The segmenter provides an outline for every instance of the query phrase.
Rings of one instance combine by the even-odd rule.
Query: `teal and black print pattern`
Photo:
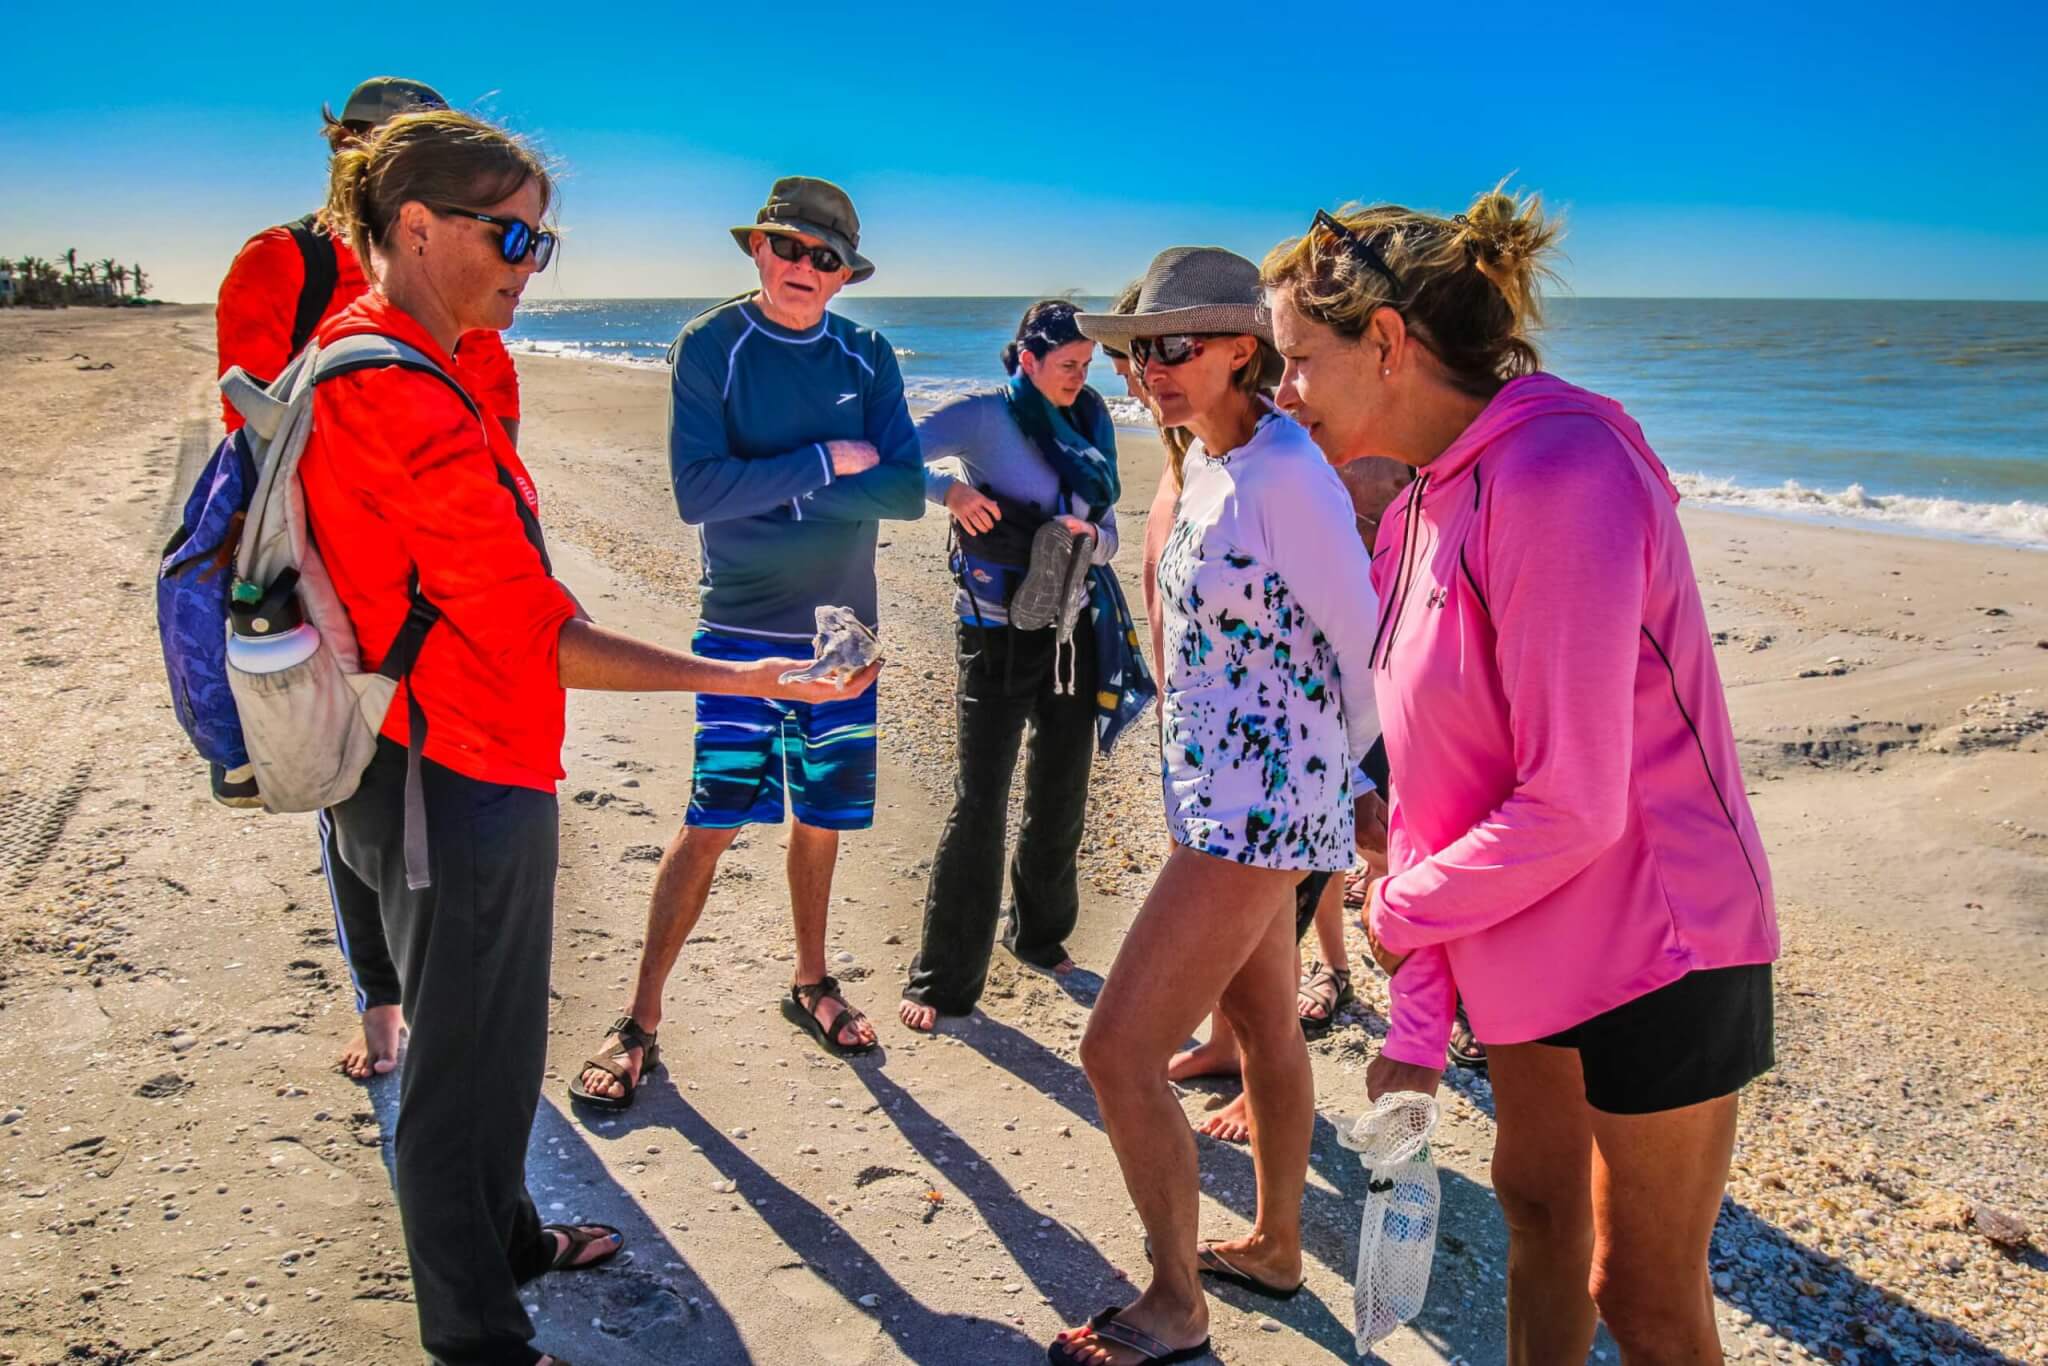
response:
[[[1353,859],[1350,763],[1334,653],[1278,572],[1239,547],[1216,541],[1199,522],[1179,521],[1161,555],[1158,578],[1167,659],[1163,733],[1166,805],[1175,840],[1195,850],[1249,864],[1282,869],[1345,869]]]

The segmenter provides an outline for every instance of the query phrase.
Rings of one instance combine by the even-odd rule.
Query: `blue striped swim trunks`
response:
[[[872,826],[876,789],[877,701],[873,687],[856,699],[820,704],[707,694],[696,695],[692,797],[684,822],[689,826],[724,828],[784,822],[785,805],[799,823],[820,829],[855,830]],[[770,640],[700,629],[693,635],[692,650],[703,658],[747,662],[775,656],[811,658],[811,642]]]

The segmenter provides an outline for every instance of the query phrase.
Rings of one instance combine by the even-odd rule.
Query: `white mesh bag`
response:
[[[1389,1092],[1346,1133],[1339,1132],[1339,1142],[1358,1153],[1371,1178],[1363,1215],[1354,1290],[1354,1317],[1357,1352],[1364,1354],[1421,1311],[1428,1286],[1438,1229],[1441,1199],[1438,1175],[1429,1155],[1428,1142],[1440,1118],[1436,1099],[1416,1092]]]

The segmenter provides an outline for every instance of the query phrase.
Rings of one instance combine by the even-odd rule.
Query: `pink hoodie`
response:
[[[1393,775],[1389,867],[1370,910],[1375,933],[1391,952],[1412,954],[1393,979],[1388,1056],[1440,1068],[1459,995],[1480,1041],[1503,1044],[1540,1040],[1700,969],[1773,961],[1779,946],[1768,866],[1746,797],[1704,610],[1675,508],[1679,496],[1636,424],[1617,403],[1541,373],[1513,380],[1389,508],[1379,530],[1373,577],[1383,608],[1374,662],[1378,701]]]

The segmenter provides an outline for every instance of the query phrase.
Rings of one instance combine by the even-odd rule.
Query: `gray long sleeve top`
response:
[[[1093,558],[1095,564],[1109,564],[1119,545],[1115,508],[1091,509],[1084,502],[1071,508],[1061,507],[1061,486],[1057,472],[1011,417],[1004,392],[997,389],[970,393],[934,409],[916,424],[925,464],[925,489],[928,502],[943,507],[947,492],[958,482],[1038,505],[1049,512],[1069,512],[1098,526],[1099,535]],[[977,619],[993,625],[1008,621],[1002,603],[970,602],[963,589],[955,603],[963,621]]]

